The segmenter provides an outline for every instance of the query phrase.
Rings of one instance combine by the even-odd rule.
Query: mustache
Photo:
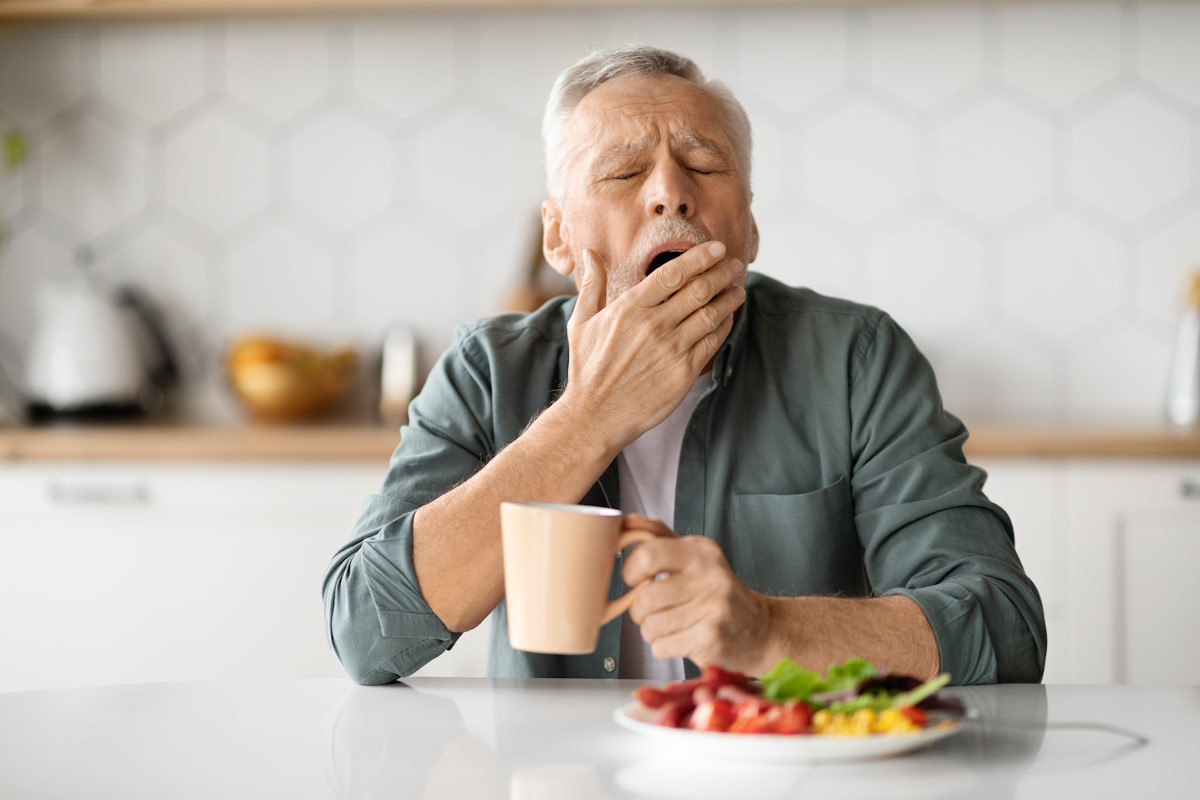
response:
[[[708,233],[687,219],[680,217],[671,217],[653,229],[637,247],[630,257],[630,263],[639,267],[644,264],[654,250],[661,245],[670,242],[683,240],[690,242],[694,245],[702,244],[711,238]]]

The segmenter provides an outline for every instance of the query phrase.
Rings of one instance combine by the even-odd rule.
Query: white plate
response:
[[[657,741],[684,749],[695,756],[775,763],[822,763],[854,761],[889,757],[926,747],[957,732],[961,726],[959,722],[945,721],[912,735],[874,735],[859,737],[842,737],[818,735],[731,734],[664,727],[653,722],[654,711],[634,701],[614,711],[614,719],[618,725]]]

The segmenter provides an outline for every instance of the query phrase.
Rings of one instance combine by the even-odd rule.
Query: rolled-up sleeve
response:
[[[855,518],[869,581],[878,595],[908,595],[923,609],[936,637],[943,669],[958,684],[1041,681],[1045,662],[1046,636],[1043,608],[1037,589],[1025,573],[1015,549],[1011,520],[983,492],[985,472],[967,463],[961,450],[968,433],[960,421],[943,409],[931,366],[904,332],[885,314],[861,337],[852,376],[851,424],[854,465],[852,480]]]
[[[487,370],[479,367],[480,359],[472,358],[470,338],[461,330],[456,344],[440,359],[418,397],[410,404],[408,425],[401,429],[401,441],[393,455],[381,493],[369,498],[349,540],[334,556],[325,573],[322,588],[327,637],[347,674],[361,684],[382,684],[408,675],[454,644],[459,635],[450,631],[424,601],[413,564],[413,522],[417,509],[474,474],[494,452],[490,425],[491,395]]]

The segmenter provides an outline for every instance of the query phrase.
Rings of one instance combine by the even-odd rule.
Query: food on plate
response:
[[[830,667],[825,677],[785,658],[758,680],[710,664],[698,678],[675,682],[660,688],[641,686],[633,694],[641,706],[653,713],[654,723],[667,727],[726,733],[799,735],[812,734],[836,736],[911,735],[941,723],[947,714],[960,714],[963,706],[957,701],[936,695],[950,680],[948,673],[924,682],[908,676],[878,673],[872,663],[857,658]]]

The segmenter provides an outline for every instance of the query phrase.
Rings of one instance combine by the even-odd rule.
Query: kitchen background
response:
[[[499,310],[525,273],[543,194],[539,125],[545,96],[557,72],[590,49],[641,39],[686,53],[737,91],[754,124],[754,207],[763,238],[756,269],[796,284],[882,306],[907,327],[937,368],[948,407],[968,417],[1159,419],[1187,273],[1200,257],[1200,3],[1118,3],[909,5],[430,13],[381,13],[39,25],[0,28],[0,130],[18,126],[31,142],[29,163],[0,177],[0,202],[9,235],[0,253],[0,352],[9,374],[17,374],[31,331],[37,287],[70,268],[79,245],[92,247],[100,274],[139,285],[164,308],[183,357],[189,402],[219,411],[219,355],[234,334],[259,330],[373,348],[391,323],[409,323],[420,335],[424,365],[451,341],[454,324]]]
[[[96,10],[89,19],[0,26],[0,133],[18,128],[30,143],[27,161],[0,173],[0,368],[19,380],[43,289],[72,270],[77,250],[87,245],[103,278],[140,287],[162,310],[183,363],[182,412],[165,425],[0,427],[0,624],[14,658],[0,666],[0,691],[75,685],[240,677],[341,675],[324,639],[318,583],[332,553],[344,543],[365,495],[377,489],[396,438],[394,426],[372,424],[365,401],[331,425],[251,426],[228,388],[223,357],[229,344],[253,331],[360,349],[364,381],[387,330],[399,323],[417,331],[423,370],[452,339],[454,325],[504,308],[528,276],[543,195],[540,123],[544,99],[557,73],[589,50],[637,39],[684,51],[739,94],[755,127],[754,207],[762,236],[759,271],[888,309],[914,336],[936,366],[947,405],[983,436],[971,458],[989,470],[988,491],[1014,517],[1019,555],[1042,592],[1049,631],[1047,682],[1192,684],[1200,678],[1200,612],[1161,587],[1191,584],[1200,555],[1200,435],[1161,427],[1169,363],[1190,273],[1200,258],[1200,2],[772,4],[768,7],[657,2],[651,8],[361,12],[121,19]],[[486,624],[426,668],[426,674],[482,674]]]

